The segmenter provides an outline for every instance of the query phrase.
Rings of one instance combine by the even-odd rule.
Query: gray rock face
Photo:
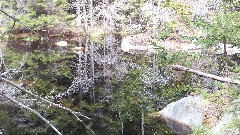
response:
[[[203,105],[202,106],[203,100],[203,98],[199,96],[187,96],[189,97],[185,97],[175,102],[171,103],[165,108],[161,111],[160,110],[160,115],[165,119],[168,124],[169,127],[173,129],[175,133],[182,134],[188,134],[190,131],[192,126],[195,126],[200,125],[203,123],[205,116],[205,109]]]
[[[220,115],[214,106],[208,101],[204,99],[200,96],[189,96],[181,99],[175,102],[173,102],[166,106],[164,109],[160,111],[160,116],[165,119],[168,125],[176,134],[185,135],[189,134],[189,133],[193,127],[197,126],[201,126],[205,123],[207,122],[211,129],[212,134],[217,135],[239,135],[240,131],[240,128],[233,128],[229,127],[229,125],[234,119],[239,118],[240,118],[240,110],[235,108],[237,107],[233,105],[229,107],[227,111],[218,119]],[[233,101],[237,103],[240,102],[238,101],[240,100]]]

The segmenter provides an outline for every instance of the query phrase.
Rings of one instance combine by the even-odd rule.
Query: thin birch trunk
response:
[[[92,85],[94,85],[94,75],[95,77],[94,73],[95,75],[94,66],[94,45],[92,41],[91,42],[90,46],[91,56],[91,77]],[[93,28],[93,0],[90,0],[90,27],[92,31]],[[95,95],[93,90],[91,90],[91,93],[92,99],[91,99],[94,104],[95,101],[95,96],[93,95]]]
[[[142,133],[142,135],[144,135],[144,123],[145,125],[144,118],[144,111],[142,110],[141,125]]]
[[[120,111],[119,113],[119,115],[121,126],[121,134],[124,135],[124,125],[121,115]]]

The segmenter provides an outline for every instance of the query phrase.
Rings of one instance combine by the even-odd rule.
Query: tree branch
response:
[[[28,90],[25,89],[19,86],[11,81],[8,80],[0,76],[0,80],[1,80],[17,88],[30,95],[38,99],[51,105],[67,111],[71,113],[77,120],[78,121],[82,123],[86,128],[86,129],[90,130],[94,135],[96,133],[90,128],[89,127],[83,120],[79,119],[78,115],[87,119],[90,120],[90,118],[86,116],[81,114],[80,112],[76,112],[68,108],[52,102],[37,95]]]
[[[60,133],[56,127],[52,124],[51,123],[51,122],[46,119],[42,116],[41,115],[40,113],[33,109],[28,107],[20,102],[14,99],[13,98],[6,95],[2,93],[1,94],[1,95],[8,99],[15,104],[21,108],[26,109],[24,110],[28,110],[39,117],[41,119],[53,129],[58,135],[62,135],[62,133]]]
[[[0,80],[1,80],[13,86],[26,93],[32,96],[33,97],[34,97],[51,105],[56,107],[67,111],[71,113],[77,120],[78,121],[82,123],[86,128],[86,129],[90,130],[93,134],[95,134],[93,130],[90,129],[88,125],[86,125],[86,124],[83,120],[79,119],[78,115],[87,119],[91,119],[90,118],[86,116],[81,114],[82,113],[76,112],[66,107],[62,106],[59,104],[54,103],[37,95],[31,92],[30,91],[23,88],[19,86],[11,81],[4,78],[0,76]]]
[[[178,65],[172,65],[172,69],[178,71],[184,71],[189,72],[202,76],[210,78],[216,80],[229,83],[233,84],[237,84],[240,85],[240,81],[238,80],[234,80],[230,78],[226,77],[222,77],[206,73],[199,71],[193,69]]]
[[[81,114],[78,112],[76,112],[66,107],[62,106],[59,104],[54,103],[37,95],[19,86],[11,81],[8,80],[2,77],[0,77],[0,81],[1,80],[15,87],[28,94],[34,97],[47,103],[51,105],[62,109],[68,111],[75,116],[78,121],[82,121],[78,118],[77,114],[87,119],[91,119],[90,118],[86,116]]]
[[[0,9],[0,13],[1,11],[3,13],[14,21],[14,23],[12,27],[12,30],[14,28],[15,24],[15,22],[18,22],[24,26],[24,27],[32,32],[40,37],[42,38],[40,39],[47,39],[43,37],[38,33],[32,29],[24,23],[19,20],[19,19],[14,17],[10,15],[4,11]]]
[[[0,74],[0,77],[3,77],[11,73],[17,73],[22,72],[20,70],[16,69],[9,69],[4,72]]]
[[[14,21],[18,21],[20,20],[10,15],[4,11],[0,9],[0,11],[10,18],[14,20]]]

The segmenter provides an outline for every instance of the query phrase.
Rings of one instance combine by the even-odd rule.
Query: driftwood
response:
[[[216,80],[224,82],[233,84],[237,84],[240,85],[240,80],[236,80],[226,77],[222,77],[215,75],[210,74],[199,71],[193,69],[178,65],[172,65],[172,69],[178,71],[184,71],[189,72],[202,76],[210,78]]]

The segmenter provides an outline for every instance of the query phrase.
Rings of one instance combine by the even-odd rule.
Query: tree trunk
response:
[[[226,48],[227,42],[226,38],[225,36],[223,41],[224,47],[224,55],[226,58],[227,54],[227,46]]]
[[[90,63],[91,67],[91,85],[94,85],[94,78],[95,74],[94,67],[94,46],[93,41],[91,41],[90,46],[91,55],[89,56],[91,56],[90,60],[91,62],[90,61],[91,65]],[[90,28],[93,29],[93,0],[90,0],[90,6],[89,4],[90,8]],[[91,91],[91,102],[94,103],[95,103],[95,93],[92,89]]]
[[[178,65],[172,65],[172,69],[178,71],[184,71],[189,72],[202,76],[210,78],[216,80],[224,82],[233,84],[237,84],[240,85],[240,81],[238,80],[234,80],[230,78],[226,77],[222,77],[206,73],[199,71],[189,68]]]
[[[119,111],[119,116],[121,124],[121,134],[124,135],[124,125],[121,115],[121,113]]]
[[[142,135],[144,135],[144,111],[142,109],[142,124],[141,122]]]

